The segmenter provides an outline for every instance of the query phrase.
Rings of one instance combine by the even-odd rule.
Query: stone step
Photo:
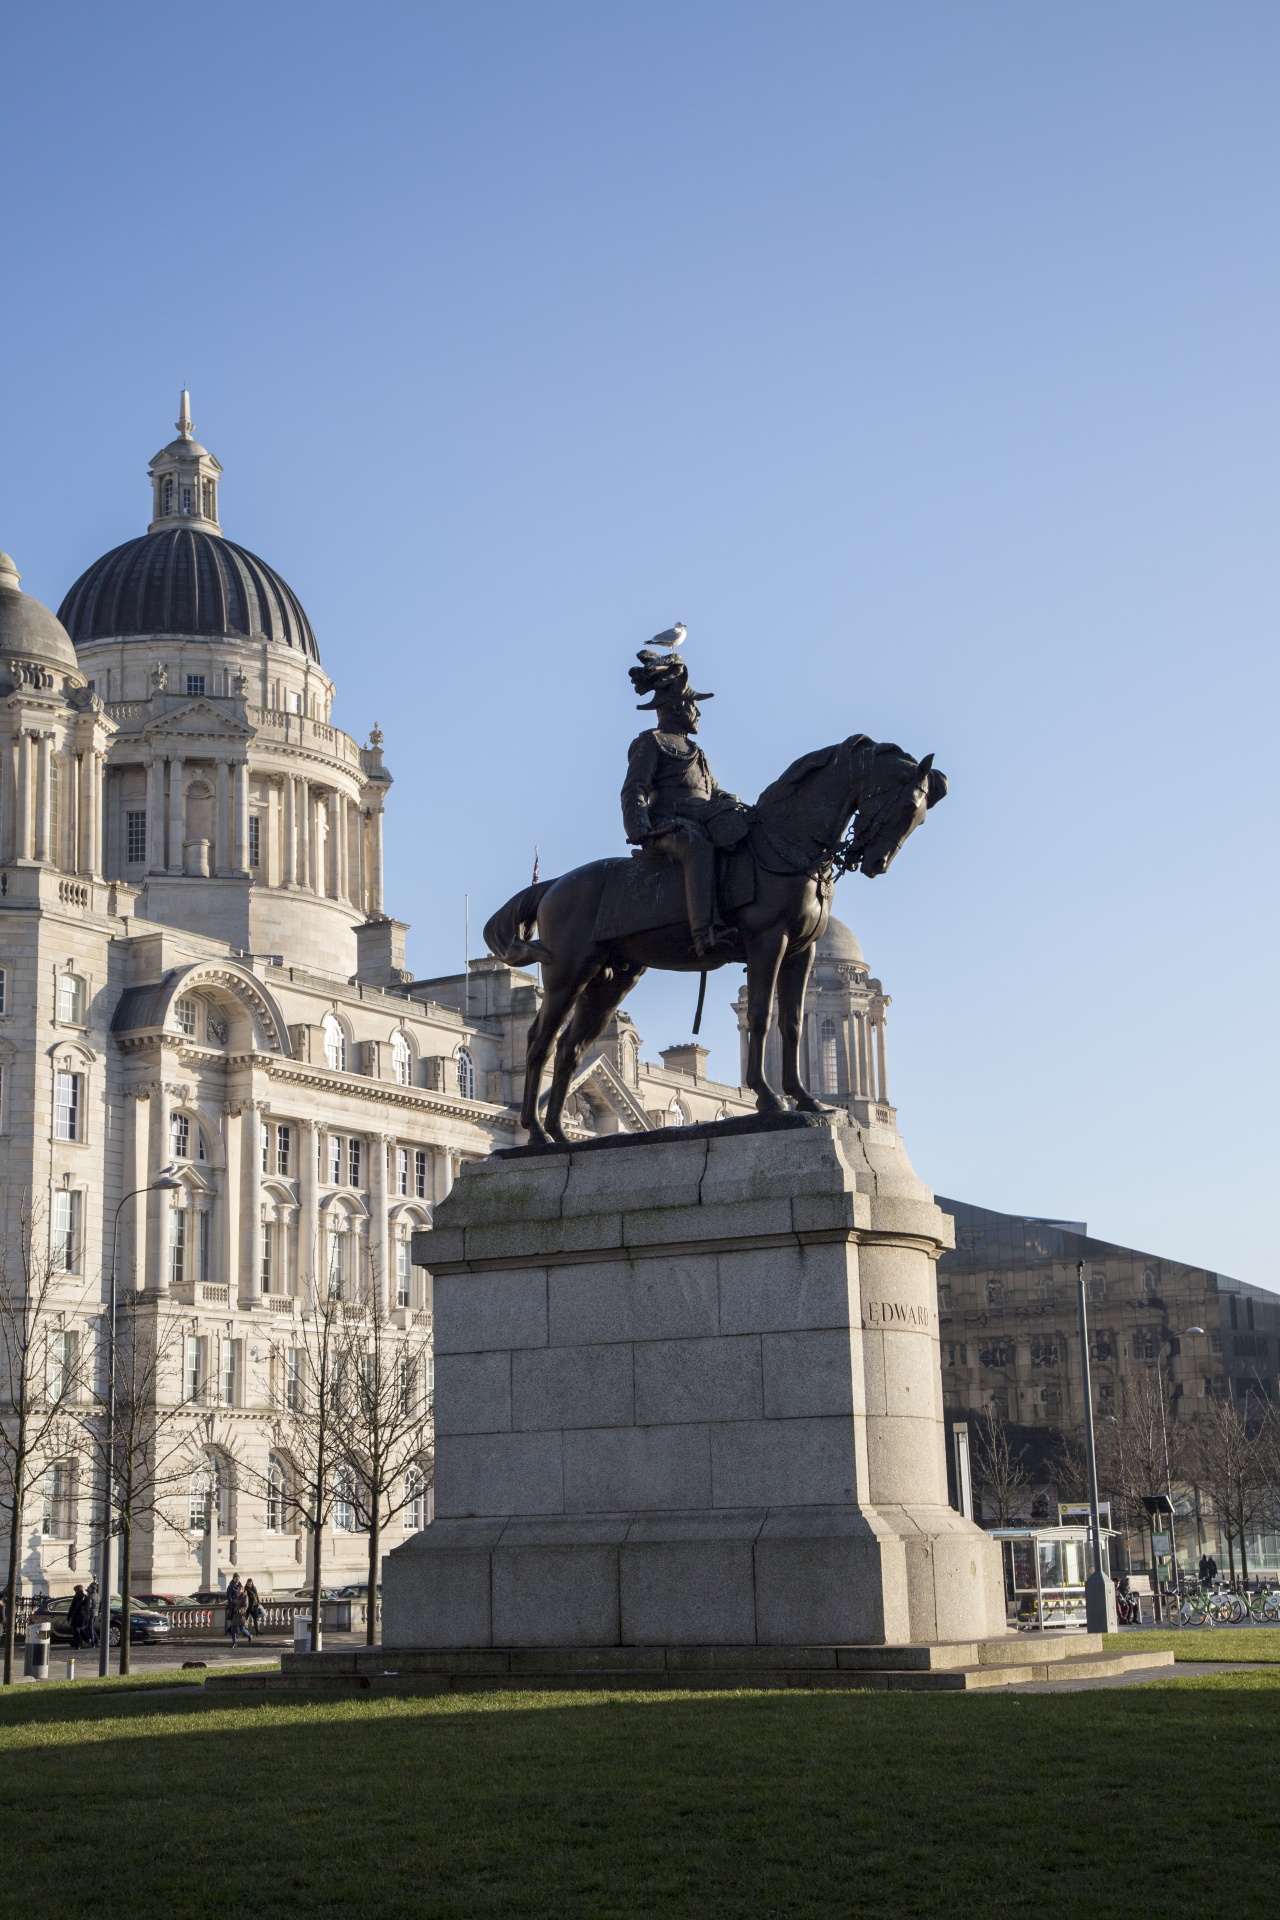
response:
[[[209,1675],[205,1691],[240,1693],[352,1692],[383,1695],[401,1695],[500,1690],[690,1690],[758,1688],[899,1691],[975,1691],[1036,1682],[1115,1678],[1132,1671],[1174,1665],[1174,1653],[1102,1653],[1099,1636],[1076,1636],[1077,1648],[1064,1654],[1035,1647],[1019,1660],[1017,1642],[1005,1645],[1007,1657],[956,1666],[899,1666],[792,1662],[786,1649],[579,1649],[557,1663],[546,1651],[534,1663],[531,1650],[465,1653],[415,1653],[411,1665],[407,1654],[373,1649],[377,1665],[362,1653],[359,1666],[351,1654],[290,1656],[280,1672]],[[676,1654],[710,1656],[698,1662],[670,1660]],[[583,1652],[601,1655],[598,1665],[583,1662]],[[659,1656],[645,1661],[620,1659],[623,1654]],[[865,1650],[808,1649],[810,1653]],[[773,1656],[745,1661],[743,1655]],[[1096,1644],[1080,1650],[1084,1638]],[[732,1662],[714,1655],[734,1654]]]

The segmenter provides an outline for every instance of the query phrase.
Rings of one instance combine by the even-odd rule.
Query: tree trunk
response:
[[[132,1537],[131,1525],[122,1513],[119,1552],[119,1574],[122,1598],[121,1623],[121,1639],[119,1655],[119,1671],[122,1676],[131,1671],[131,1559]]]
[[[321,1630],[320,1619],[322,1576],[322,1522],[319,1517],[323,1502],[318,1499],[316,1512],[312,1517],[314,1543],[311,1610],[311,1651],[316,1651]]]
[[[375,1617],[377,1598],[377,1576],[380,1533],[379,1518],[380,1500],[375,1497],[369,1532],[369,1550],[367,1596],[366,1642],[369,1646],[375,1645]]]
[[[1242,1508],[1239,1514],[1239,1526],[1241,1569],[1241,1585],[1247,1585],[1248,1578],[1247,1557],[1246,1522],[1244,1513]]]
[[[3,1669],[3,1683],[6,1687],[12,1683],[16,1629],[16,1602],[23,1502],[21,1492],[23,1474],[20,1469],[15,1472],[9,1546],[9,1563],[5,1594],[5,1615]]]

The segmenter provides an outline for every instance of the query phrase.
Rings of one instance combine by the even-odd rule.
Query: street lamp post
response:
[[[143,1193],[178,1189],[182,1183],[173,1176],[173,1167],[165,1167],[155,1181],[124,1195],[114,1213],[108,1320],[107,1389],[107,1414],[104,1456],[104,1497],[99,1589],[99,1676],[105,1678],[109,1670],[111,1607],[111,1562],[114,1479],[116,1324],[117,1314],[117,1250],[120,1213],[127,1202]]]
[[[1077,1262],[1078,1299],[1082,1362],[1084,1411],[1093,1552],[1093,1568],[1085,1582],[1086,1628],[1091,1633],[1115,1632],[1117,1624],[1114,1584],[1104,1567],[1102,1551],[1088,1328],[1083,1258]]]

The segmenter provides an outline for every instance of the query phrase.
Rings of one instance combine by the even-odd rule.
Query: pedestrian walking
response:
[[[1206,1585],[1212,1586],[1218,1576],[1218,1566],[1213,1556],[1209,1554],[1206,1564]]]
[[[78,1583],[74,1589],[73,1597],[68,1614],[68,1623],[71,1634],[70,1646],[73,1653],[86,1643],[86,1637],[89,1630],[88,1609],[88,1602],[84,1587]]]
[[[1198,1571],[1202,1589],[1207,1587],[1209,1582],[1209,1560],[1207,1555],[1202,1553],[1199,1560]]]
[[[237,1644],[239,1634],[243,1633],[246,1645],[251,1645],[251,1637],[246,1624],[247,1611],[244,1588],[238,1576],[233,1576],[227,1590],[225,1602],[225,1631],[230,1635],[233,1650]]]
[[[244,1584],[244,1591],[247,1619],[255,1631],[260,1633],[265,1619],[265,1613],[254,1581],[251,1576]]]
[[[96,1647],[99,1643],[100,1608],[99,1603],[99,1590],[96,1578],[91,1580],[85,1594],[87,1614],[88,1643]]]

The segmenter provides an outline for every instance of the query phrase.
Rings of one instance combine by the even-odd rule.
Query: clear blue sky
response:
[[[393,773],[388,904],[413,925],[409,962],[421,976],[459,966],[465,891],[474,927],[527,878],[537,840],[545,874],[622,847],[616,796],[635,717],[626,666],[651,631],[683,616],[697,683],[716,690],[702,738],[721,781],[750,797],[796,755],[860,729],[936,755],[952,793],[883,881],[844,880],[836,901],[891,994],[890,1083],[916,1167],[939,1190],[989,1206],[1086,1218],[1096,1233],[1276,1284],[1276,744],[1280,419],[1277,391],[1280,12],[1272,5],[1083,4],[537,3],[33,6],[6,14],[0,536],[34,593],[52,604],[90,560],[146,525],[145,462],[171,435],[180,384],[190,385],[198,435],[222,460],[225,529],[278,566],[309,608],[349,731],[382,722]],[[649,1054],[688,1035],[693,985],[646,980],[632,999]],[[711,982],[712,1069],[736,1082],[735,969]]]

